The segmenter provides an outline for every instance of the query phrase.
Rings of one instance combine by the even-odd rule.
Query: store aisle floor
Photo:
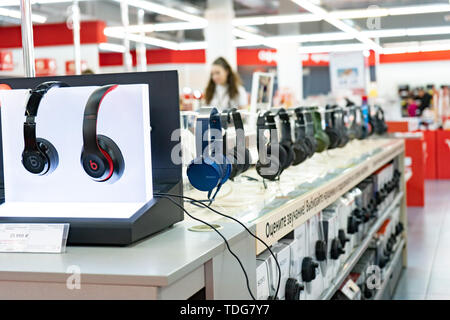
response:
[[[408,207],[409,228],[408,233],[408,268],[404,270],[396,290],[394,298],[398,300],[413,299],[428,299],[435,300],[450,299],[450,181],[440,181],[435,180],[426,182],[426,196],[424,208]]]

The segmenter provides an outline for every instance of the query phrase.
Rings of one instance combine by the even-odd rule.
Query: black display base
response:
[[[0,217],[0,223],[70,223],[68,239],[68,245],[128,245],[149,236],[183,220],[183,212],[167,199],[161,198],[154,198],[128,219],[66,218],[56,218],[12,217]],[[182,183],[180,182],[174,185],[167,184],[167,185],[154,186],[156,192],[161,193],[182,194]],[[173,200],[180,202],[178,198]]]

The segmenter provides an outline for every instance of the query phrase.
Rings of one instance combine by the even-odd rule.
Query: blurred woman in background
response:
[[[205,93],[205,99],[206,105],[217,107],[220,110],[236,107],[237,108],[242,108],[248,106],[248,98],[245,89],[242,85],[242,82],[238,74],[234,72],[228,62],[224,58],[220,57],[213,62],[211,69],[211,75]]]

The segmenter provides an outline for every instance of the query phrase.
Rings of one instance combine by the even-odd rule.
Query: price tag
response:
[[[60,253],[65,252],[67,239],[69,228],[69,224],[0,224],[0,252],[18,252],[41,253]]]

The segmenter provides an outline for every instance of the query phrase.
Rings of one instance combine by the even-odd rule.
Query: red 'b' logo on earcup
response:
[[[91,160],[89,160],[89,164],[92,170],[97,171],[98,167],[97,163]]]

